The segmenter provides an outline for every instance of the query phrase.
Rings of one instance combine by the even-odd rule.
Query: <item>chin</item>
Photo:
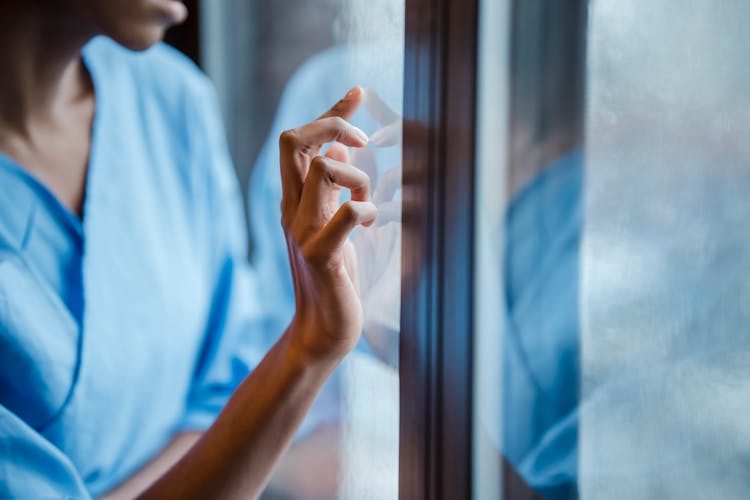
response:
[[[135,30],[130,30],[122,32],[111,32],[107,34],[108,36],[121,45],[133,51],[144,51],[157,44],[163,40],[167,28],[160,26],[156,26]]]
[[[187,9],[181,0],[66,0],[72,12],[86,25],[90,26],[92,32],[105,35],[126,47],[136,51],[144,50],[156,44],[162,40],[166,30],[170,27],[183,22],[188,14]]]

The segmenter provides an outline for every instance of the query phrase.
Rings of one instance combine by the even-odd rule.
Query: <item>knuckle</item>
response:
[[[343,129],[347,127],[348,123],[346,120],[339,116],[336,116],[331,118],[332,123],[335,127],[339,129]]]
[[[360,179],[361,187],[366,189],[369,192],[371,188],[371,181],[370,176],[366,173],[358,169],[357,170],[360,174]]]
[[[343,203],[340,208],[343,218],[348,222],[355,222],[358,218],[359,214],[357,209],[353,202],[349,200]]]
[[[298,132],[294,129],[290,129],[281,133],[279,139],[279,143],[282,148],[294,148],[298,143]]]
[[[327,160],[322,156],[317,156],[310,162],[310,170],[316,175],[323,177],[326,175],[329,170],[329,166]]]
[[[308,264],[315,265],[319,265],[324,263],[326,259],[325,252],[321,251],[318,245],[312,243],[308,243],[301,247],[301,253],[303,258]]]

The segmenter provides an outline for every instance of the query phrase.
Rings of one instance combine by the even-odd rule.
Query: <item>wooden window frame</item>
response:
[[[477,0],[407,0],[404,81],[403,217],[401,342],[400,351],[400,499],[433,498],[471,498],[472,410],[473,243],[477,56]]]

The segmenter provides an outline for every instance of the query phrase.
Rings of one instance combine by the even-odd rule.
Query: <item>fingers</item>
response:
[[[394,111],[378,96],[376,92],[368,88],[365,93],[364,104],[369,112],[383,127],[371,135],[370,142],[377,147],[385,147],[398,145],[402,143],[403,129],[401,116]]]
[[[280,138],[280,151],[282,186],[283,195],[282,204],[282,223],[285,227],[289,227],[299,204],[304,181],[311,158],[317,155],[322,145],[328,142],[335,141],[348,146],[359,147],[365,146],[368,141],[367,135],[340,117],[327,117],[298,128],[284,132]]]
[[[381,126],[385,126],[397,121],[401,121],[400,115],[391,109],[380,97],[373,89],[368,87],[364,92],[364,104],[367,110]]]
[[[378,215],[374,225],[381,226],[391,222],[400,222],[402,217],[402,203],[399,201],[391,201],[378,204],[377,203]]]
[[[397,190],[401,188],[402,182],[402,168],[399,166],[387,170],[380,178],[373,196],[373,201],[376,203],[392,200]]]
[[[284,132],[280,140],[281,148],[288,151],[297,151],[308,152],[310,148],[319,147],[326,143],[335,141],[347,146],[358,147],[365,147],[369,140],[368,136],[361,130],[340,117],[333,116],[319,119],[303,126]]]
[[[364,201],[353,201],[349,200],[341,206],[326,225],[320,230],[318,234],[305,245],[305,255],[309,262],[317,262],[326,261],[338,251],[346,243],[349,233],[358,225],[371,225],[377,217],[377,209],[373,203]]]
[[[369,148],[360,148],[352,149],[350,153],[351,157],[351,161],[347,161],[366,173],[370,178],[371,185],[373,186],[377,185],[378,179],[378,171],[376,159],[372,149],[368,147]]]
[[[384,127],[373,133],[372,137],[370,139],[373,144],[377,147],[385,147],[397,145],[402,142],[402,124],[401,119]]]
[[[348,164],[324,157],[316,157],[311,163],[309,173],[305,182],[299,207],[299,212],[306,221],[301,221],[301,225],[306,228],[315,229],[323,226],[333,214],[328,211],[331,210],[330,195],[332,190],[336,190],[339,186],[347,188],[351,191],[351,199],[355,201],[370,201],[370,184],[369,177],[362,171]]]
[[[333,143],[326,153],[325,156],[334,160],[345,163],[350,163],[348,149],[342,145],[337,143]],[[340,201],[342,188],[340,186],[336,186],[330,190],[328,198],[328,206],[326,210],[326,213],[329,218],[338,208]],[[366,148],[356,149],[353,151],[359,151]]]
[[[341,162],[345,163],[349,163],[349,154],[347,148],[342,145],[338,143],[333,143],[328,150],[325,155],[328,158]],[[359,151],[358,149],[354,151]]]
[[[318,118],[321,119],[331,117],[340,117],[348,120],[354,113],[362,102],[365,95],[364,90],[359,86],[355,86],[340,100],[329,110]]]

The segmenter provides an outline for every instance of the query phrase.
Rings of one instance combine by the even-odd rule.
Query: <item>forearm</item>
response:
[[[141,498],[246,498],[259,496],[271,473],[275,464],[292,439],[295,432],[325,381],[335,368],[338,360],[334,358],[311,360],[290,343],[291,336],[287,333],[276,343],[257,367],[239,386],[214,424],[197,442],[184,457],[143,494]]]
[[[295,321],[254,371],[240,385],[214,424],[181,460],[144,493],[143,498],[201,498],[258,497],[266,483],[275,464],[289,443],[318,392],[343,355],[355,346],[362,331],[363,313],[357,289],[356,255],[348,236],[355,227],[373,225],[378,210],[370,200],[370,180],[365,173],[349,163],[346,147],[365,147],[369,140],[366,134],[347,122],[364,98],[364,89],[356,87],[316,121],[282,134],[279,145],[282,183],[282,224],[286,237],[295,292]],[[343,188],[350,189],[351,199],[339,207],[337,202]],[[330,146],[324,157],[320,156],[323,145],[333,141],[341,144]]]
[[[177,434],[163,450],[135,473],[101,498],[105,500],[129,500],[137,497],[160,478],[184,456],[200,437],[202,433],[197,431],[190,431]]]

